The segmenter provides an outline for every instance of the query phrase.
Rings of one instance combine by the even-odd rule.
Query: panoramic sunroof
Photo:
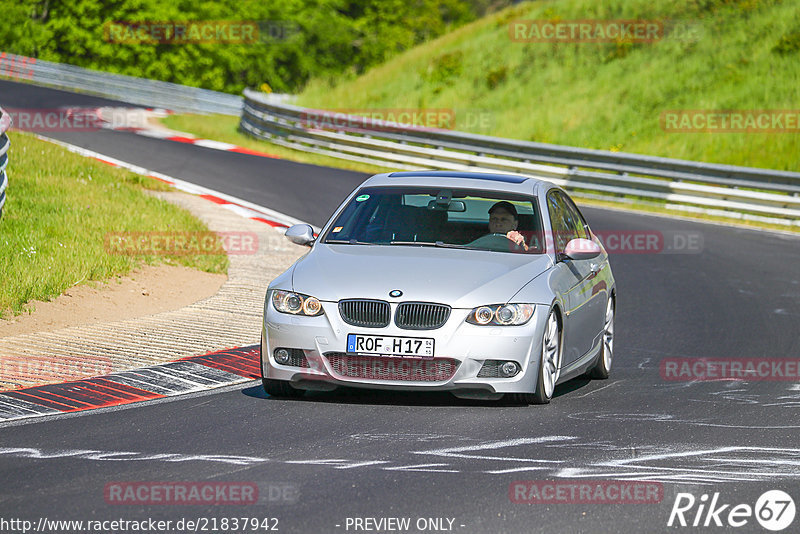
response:
[[[388,177],[428,177],[451,178],[457,178],[476,179],[492,181],[496,181],[510,183],[521,183],[529,179],[526,177],[510,175],[466,172],[430,171],[414,171],[410,172],[392,172]]]

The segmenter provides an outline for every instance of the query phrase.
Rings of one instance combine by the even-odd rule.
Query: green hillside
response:
[[[667,2],[647,0],[563,0],[523,3],[480,20],[402,54],[358,77],[311,81],[299,98],[300,105],[332,109],[397,108],[454,109],[456,129],[533,141],[795,171],[800,170],[800,132],[795,122],[794,131],[741,133],[717,132],[668,132],[659,122],[663,113],[673,110],[784,110],[800,110],[800,3],[794,0],[678,0]],[[661,22],[673,30],[654,42],[521,42],[512,40],[508,24],[521,19],[560,21],[629,19]]]
[[[244,87],[264,87],[265,83],[277,92],[297,92],[311,76],[335,76],[344,72],[362,73],[367,68],[483,15],[489,7],[507,5],[507,0],[462,0],[269,0],[171,0],[73,0],[62,2],[43,0],[0,0],[0,52],[7,52],[99,70],[166,81],[239,94]],[[202,29],[211,33],[200,39]],[[192,37],[184,41],[179,35]]]

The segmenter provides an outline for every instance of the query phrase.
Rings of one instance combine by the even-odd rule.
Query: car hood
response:
[[[296,262],[293,268],[292,285],[294,291],[314,296],[325,301],[336,301],[347,298],[369,298],[391,301],[390,291],[399,290],[404,293],[396,301],[421,301],[446,303],[455,308],[471,308],[482,305],[506,302],[526,284],[551,266],[551,259],[546,255],[530,255],[416,246],[346,245],[329,245],[318,243],[311,252]]]

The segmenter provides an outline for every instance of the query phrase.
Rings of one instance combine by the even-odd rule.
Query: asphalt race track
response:
[[[202,394],[0,426],[0,518],[64,520],[206,520],[211,533],[211,518],[275,518],[280,532],[388,532],[392,529],[356,529],[354,518],[410,518],[410,531],[503,532],[650,532],[699,530],[666,526],[678,493],[714,496],[729,507],[718,516],[724,523],[735,504],[755,505],[760,494],[780,488],[800,503],[800,384],[797,380],[719,381],[677,381],[664,378],[659,368],[665,358],[800,358],[800,240],[794,237],[607,210],[583,208],[595,232],[664,232],[664,246],[680,246],[685,236],[695,236],[695,250],[613,254],[612,263],[618,287],[615,360],[611,378],[605,381],[574,380],[558,387],[551,405],[522,407],[493,402],[460,401],[449,395],[351,391],[309,394],[299,401],[269,399],[256,382]],[[220,151],[113,131],[53,133],[52,137],[254,202],[320,226],[336,206],[364,177],[358,173]],[[648,480],[663,484],[661,502],[620,504],[514,503],[509,490],[515,481]],[[109,485],[136,481],[241,482],[259,486],[259,503],[248,505],[120,505],[106,495]],[[0,106],[9,107],[107,106],[109,100],[0,81]],[[754,516],[738,532],[765,532]],[[694,522],[697,505],[685,514]]]
[[[359,173],[255,156],[224,152],[207,148],[143,137],[130,132],[102,130],[93,132],[47,132],[47,136],[184,180],[263,205],[317,225],[324,224],[333,209],[367,176]],[[0,103],[4,108],[41,109],[49,110],[61,107],[135,107],[128,104],[103,98],[0,80]]]

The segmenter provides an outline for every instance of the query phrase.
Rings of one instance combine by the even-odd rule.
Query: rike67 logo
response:
[[[697,527],[708,527],[713,526],[738,528],[749,524],[753,518],[764,528],[771,531],[782,531],[793,523],[796,512],[795,503],[791,496],[782,490],[771,490],[762,494],[757,500],[754,507],[749,504],[744,503],[733,505],[721,501],[719,492],[715,492],[709,502],[709,494],[703,494],[698,500],[692,493],[678,493],[672,508],[668,521],[666,526]]]

